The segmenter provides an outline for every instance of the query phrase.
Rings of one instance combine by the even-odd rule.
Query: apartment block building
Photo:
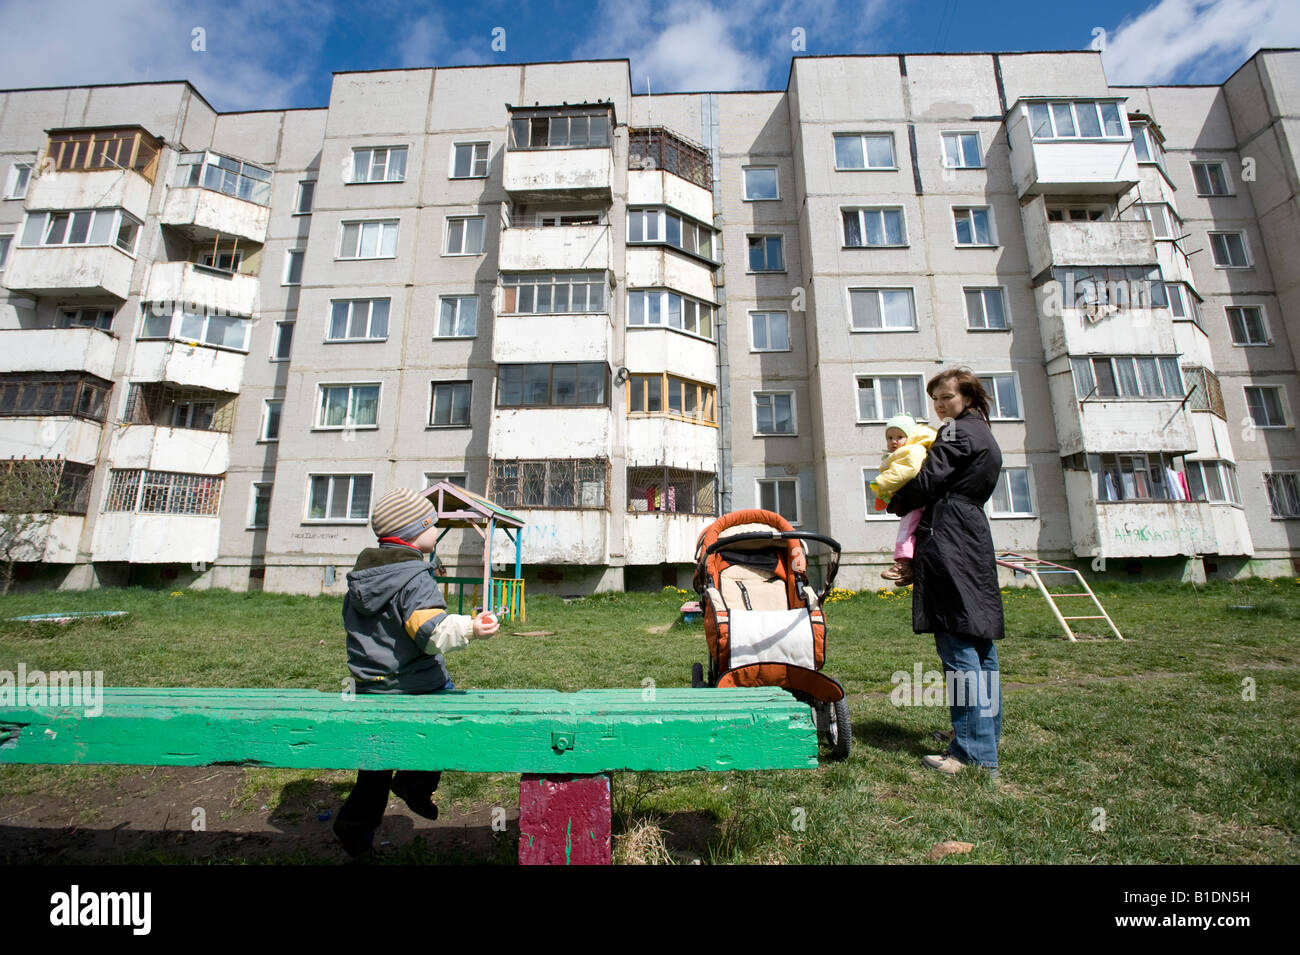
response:
[[[633,95],[627,60],[336,73],[327,108],[217,113],[188,82],[0,91],[0,453],[11,487],[54,474],[58,491],[16,551],[20,580],[72,588],[130,582],[339,593],[356,551],[370,542],[369,505],[384,489],[452,480],[525,519],[518,546],[529,588],[567,593],[687,585],[698,534],[718,513],[763,506],[843,543],[842,582],[870,588],[891,556],[897,520],[876,510],[869,486],[883,451],[883,422],[900,410],[931,419],[924,382],[943,366],[967,364],[986,382],[1005,471],[988,509],[997,548],[1089,564],[1096,573],[1220,576],[1293,574],[1300,554],[1300,336],[1293,317],[1300,308],[1300,50],[1261,50],[1221,86],[1111,87],[1096,52],[795,57],[785,91]],[[438,549],[448,568],[472,574],[485,545],[474,532],[451,530]],[[491,557],[512,576],[516,545],[498,537]]]

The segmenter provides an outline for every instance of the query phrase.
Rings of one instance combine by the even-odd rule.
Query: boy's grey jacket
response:
[[[440,689],[449,678],[442,653],[467,645],[472,625],[470,617],[447,614],[443,597],[433,578],[431,568],[420,551],[400,545],[386,544],[361,551],[353,570],[347,575],[348,589],[341,611],[347,635],[348,665],[360,693],[426,693]]]

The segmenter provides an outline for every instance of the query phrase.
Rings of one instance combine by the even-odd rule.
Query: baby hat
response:
[[[395,537],[411,541],[436,521],[434,505],[426,498],[406,488],[396,488],[384,494],[374,506],[371,520],[372,528],[378,538]]]
[[[902,431],[906,436],[910,437],[916,427],[916,421],[912,416],[906,413],[901,413],[892,417],[886,422],[885,431],[896,428]]]

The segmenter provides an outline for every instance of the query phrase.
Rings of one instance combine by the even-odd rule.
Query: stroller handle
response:
[[[762,540],[810,540],[825,544],[833,550],[824,586],[818,597],[819,602],[823,602],[832,588],[837,572],[842,548],[838,541],[826,536],[809,532],[795,531],[772,531],[768,532],[748,532],[731,535],[719,539],[705,549],[699,556],[696,573],[697,590],[701,589],[699,585],[703,578],[706,558],[721,549],[738,542]]]

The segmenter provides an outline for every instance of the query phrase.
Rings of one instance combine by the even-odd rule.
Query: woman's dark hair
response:
[[[930,379],[926,386],[927,394],[933,399],[935,389],[942,383],[951,380],[959,394],[969,400],[970,407],[979,412],[987,422],[989,418],[989,399],[979,379],[969,368],[962,366],[955,366],[943,370]]]

